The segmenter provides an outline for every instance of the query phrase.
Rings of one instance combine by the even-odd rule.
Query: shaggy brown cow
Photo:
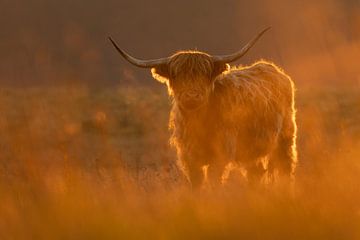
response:
[[[120,50],[110,37],[111,42],[123,57],[136,66],[146,68],[152,68],[153,77],[168,85],[169,94],[173,97],[173,104],[170,117],[170,128],[172,132],[171,144],[176,147],[179,163],[194,188],[200,186],[204,177],[204,166],[208,165],[207,172],[208,179],[214,184],[219,183],[226,165],[230,162],[237,162],[247,170],[248,181],[259,181],[264,174],[266,167],[263,163],[267,162],[267,168],[270,175],[276,172],[280,175],[292,178],[297,160],[296,153],[296,130],[294,100],[294,87],[290,77],[273,64],[265,61],[259,61],[250,66],[229,68],[229,63],[238,59],[247,52],[267,29],[265,29],[237,53],[223,56],[212,56],[203,52],[193,51],[181,51],[167,58],[152,60],[139,60]]]

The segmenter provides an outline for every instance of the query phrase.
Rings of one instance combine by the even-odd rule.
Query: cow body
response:
[[[273,173],[275,169],[282,175],[293,177],[296,161],[296,145],[295,141],[296,131],[294,101],[294,88],[291,79],[273,64],[262,61],[247,67],[233,68],[216,77],[214,81],[213,89],[206,104],[196,111],[184,112],[175,100],[172,108],[170,120],[170,128],[172,132],[171,144],[176,148],[180,165],[195,187],[199,186],[203,179],[203,166],[208,165],[208,175],[210,182],[219,183],[225,167],[229,162],[236,162],[243,166],[247,171],[249,181],[258,181],[264,173],[265,169],[261,163],[262,159],[268,161],[268,172]]]
[[[240,164],[246,169],[249,181],[257,182],[265,172],[261,162],[268,162],[267,171],[272,174],[277,171],[281,175],[289,178],[293,177],[296,161],[296,131],[293,82],[285,73],[273,64],[265,61],[258,62],[248,67],[240,67],[229,69],[229,64],[241,58],[269,28],[262,31],[239,51],[232,54],[215,56],[199,51],[180,51],[166,58],[143,60],[135,58],[119,48],[111,38],[109,39],[121,56],[134,65],[143,68],[150,68],[154,78],[167,85],[169,94],[173,100],[169,126],[172,132],[171,142],[177,151],[179,165],[195,188],[202,184],[204,166],[208,166],[208,178],[213,183],[219,183],[225,166],[230,162],[236,162]]]

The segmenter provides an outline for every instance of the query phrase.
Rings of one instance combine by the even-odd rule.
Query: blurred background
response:
[[[14,129],[20,132],[31,131],[28,135],[34,137],[45,131],[37,140],[40,152],[51,149],[46,137],[55,141],[54,129],[71,129],[71,139],[79,133],[93,132],[99,149],[103,146],[98,134],[104,132],[96,129],[104,125],[110,133],[102,139],[111,139],[112,149],[121,150],[130,163],[134,153],[140,159],[149,159],[147,149],[157,148],[169,152],[166,125],[170,106],[165,87],[152,78],[149,70],[136,68],[120,57],[108,40],[107,36],[112,36],[122,48],[138,58],[161,58],[183,49],[196,49],[213,54],[227,54],[238,50],[260,31],[268,26],[272,27],[246,56],[234,64],[249,64],[260,59],[266,59],[274,62],[285,70],[296,83],[300,148],[308,144],[311,149],[316,145],[311,139],[326,141],[328,146],[340,140],[338,136],[349,135],[353,138],[359,135],[360,108],[359,103],[360,77],[360,2],[356,0],[325,0],[309,1],[265,0],[247,1],[225,0],[172,1],[162,0],[145,1],[109,0],[105,1],[1,0],[0,33],[0,84],[2,95],[3,128],[13,134]],[[93,141],[79,136],[74,142],[87,141],[86,150],[79,152],[93,154]],[[155,163],[162,163],[156,154],[152,158]],[[167,154],[163,159],[174,159]],[[153,136],[162,136],[159,141]],[[307,151],[299,151],[305,155]],[[77,145],[69,144],[71,148]]]
[[[327,85],[332,83],[351,84],[359,84],[360,69],[358,65],[360,30],[360,3],[356,0],[321,0],[313,1],[261,0],[247,1],[227,0],[219,1],[215,0],[179,1],[155,0],[151,1],[139,0],[70,1],[40,0],[1,0],[0,33],[0,84],[24,86],[43,84],[51,85],[63,83],[69,84],[76,83],[95,84],[102,86],[136,83],[155,85],[148,71],[134,68],[120,58],[108,42],[107,37],[112,36],[122,48],[139,58],[157,58],[167,56],[178,50],[189,49],[196,49],[213,54],[224,54],[236,51],[261,30],[269,25],[273,27],[239,63],[246,64],[262,58],[274,61],[288,72],[298,84],[316,84]]]

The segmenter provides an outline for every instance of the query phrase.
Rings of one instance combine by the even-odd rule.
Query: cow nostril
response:
[[[200,99],[201,95],[198,93],[186,93],[185,97],[188,99]]]

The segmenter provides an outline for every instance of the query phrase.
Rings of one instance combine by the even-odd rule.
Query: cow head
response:
[[[206,104],[213,87],[215,77],[225,71],[228,67],[228,63],[232,62],[242,57],[269,28],[266,28],[261,32],[238,52],[232,54],[219,56],[212,56],[203,52],[195,51],[180,51],[169,57],[165,58],[150,60],[141,60],[131,56],[119,48],[115,42],[110,37],[110,40],[119,53],[128,61],[134,65],[143,68],[151,68],[154,78],[162,82],[167,84],[170,94],[174,97],[180,108],[186,111],[192,111],[197,109]]]

